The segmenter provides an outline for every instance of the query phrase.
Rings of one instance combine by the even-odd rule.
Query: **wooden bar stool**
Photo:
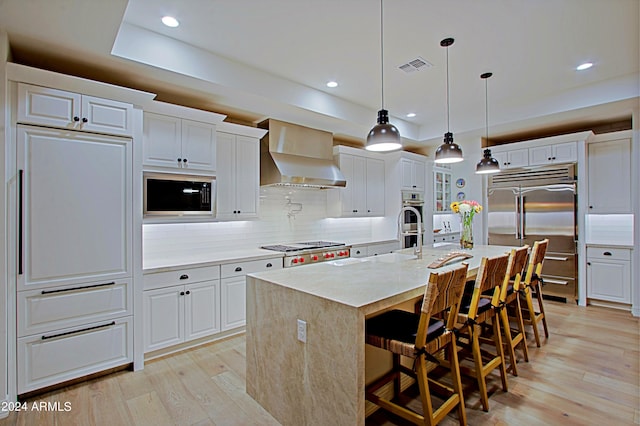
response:
[[[510,362],[509,368],[514,376],[518,376],[517,367],[517,360],[515,351],[519,346],[522,351],[524,360],[528,363],[528,349],[526,343],[526,337],[520,303],[519,292],[521,288],[521,276],[527,261],[529,246],[526,245],[520,248],[511,250],[504,284],[501,286],[500,295],[500,300],[501,308],[499,312],[505,339],[505,345]],[[511,328],[508,312],[509,307],[513,311],[516,329]]]
[[[507,270],[509,255],[505,254],[491,258],[483,258],[471,294],[464,294],[457,321],[464,324],[459,337],[466,337],[467,345],[470,349],[475,368],[471,369],[461,366],[461,371],[476,378],[478,384],[483,410],[487,412],[489,408],[486,378],[494,369],[499,368],[503,391],[508,391],[506,366],[500,328],[500,320],[497,312],[500,307],[499,303],[500,287],[504,282]],[[490,322],[493,330],[492,337],[492,344],[495,348],[495,354],[481,349],[481,326],[487,326]]]
[[[463,263],[462,266],[446,272],[431,273],[423,299],[421,314],[397,310],[387,312],[366,321],[366,343],[392,352],[394,357],[393,370],[366,388],[366,399],[382,408],[416,424],[425,425],[435,425],[445,418],[447,414],[457,407],[460,425],[466,425],[466,415],[457,355],[456,339],[453,332],[463,291],[467,273],[468,265]],[[423,413],[418,413],[401,404],[402,395],[400,387],[400,377],[401,373],[414,377],[418,383]],[[427,362],[441,363],[434,355],[442,350],[446,350],[449,360],[451,380],[453,388],[427,377]],[[378,396],[374,392],[390,381],[394,381],[395,396],[392,401]],[[434,411],[430,390],[430,385],[446,394],[446,400]],[[413,358],[415,371],[402,365],[400,361],[400,355]],[[435,318],[436,314],[442,314],[441,319]]]
[[[542,287],[543,281],[541,275],[545,256],[549,242],[548,238],[540,241],[535,242],[532,249],[523,282],[523,290],[526,303],[526,308],[523,307],[523,320],[525,325],[532,326],[536,342],[538,348],[541,344],[538,327],[538,323],[542,322],[546,339],[549,337],[548,328],[543,304]],[[538,304],[538,312],[534,310],[532,291],[535,291]]]

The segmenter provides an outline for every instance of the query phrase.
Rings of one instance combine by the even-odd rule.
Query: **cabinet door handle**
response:
[[[76,287],[68,288],[53,290],[42,290],[41,293],[42,295],[49,294],[65,292],[70,291],[82,290],[92,288],[102,287],[107,286],[111,286],[116,284],[114,280],[113,282],[91,285]]]
[[[21,275],[23,274],[23,220],[23,207],[24,202],[23,198],[24,170],[20,168],[18,176],[18,210],[19,208],[18,217],[18,274]]]
[[[184,280],[189,279],[189,276],[186,274],[182,274],[179,278],[180,280]]]
[[[109,327],[114,325],[117,323],[114,321],[110,322],[110,323],[81,329],[62,333],[51,335],[44,335],[40,338],[43,340],[51,339],[54,338],[68,335],[75,334],[87,331],[103,328]]]
[[[272,267],[273,266],[272,263],[267,263],[266,266],[268,268]]]
[[[242,271],[242,267],[236,267],[235,270],[235,272],[239,272]]]
[[[608,256],[612,256],[612,253],[608,251],[606,251],[602,253],[604,254],[602,255]]]

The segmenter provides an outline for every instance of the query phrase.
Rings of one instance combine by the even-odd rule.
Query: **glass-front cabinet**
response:
[[[449,212],[450,210],[452,187],[451,189],[452,181],[452,174],[450,169],[437,167],[433,169],[434,177],[433,181],[434,185],[433,192],[434,196],[434,200],[433,204],[435,212]]]

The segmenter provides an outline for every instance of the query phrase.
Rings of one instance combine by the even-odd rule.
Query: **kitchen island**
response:
[[[457,267],[459,263],[454,262],[438,269],[427,269],[429,264],[451,251],[451,247],[424,248],[422,260],[415,259],[410,250],[367,258],[351,258],[302,267],[247,275],[246,382],[247,393],[284,425],[363,425],[365,420],[365,319],[408,301],[421,299],[431,271],[440,271]],[[497,246],[477,246],[472,250],[464,251],[474,256],[468,260],[470,274],[475,274],[483,256],[492,257],[509,251],[511,247]],[[298,319],[305,322],[300,327]]]

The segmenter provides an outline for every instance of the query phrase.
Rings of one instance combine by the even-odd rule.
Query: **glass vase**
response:
[[[473,249],[473,233],[472,218],[467,215],[469,214],[462,214],[461,217],[460,242],[460,249]]]

